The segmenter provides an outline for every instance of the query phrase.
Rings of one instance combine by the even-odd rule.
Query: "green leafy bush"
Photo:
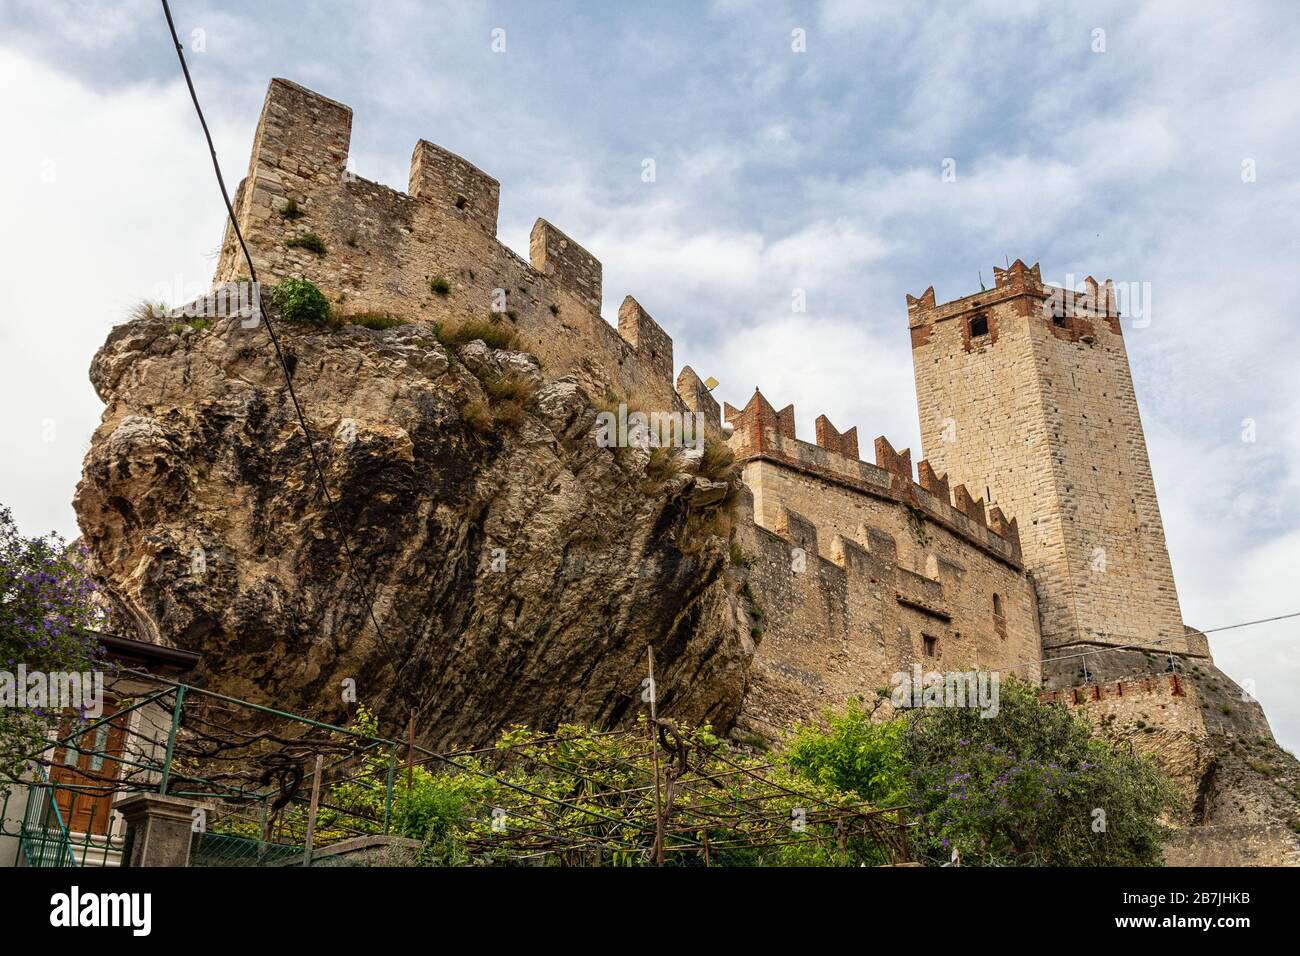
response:
[[[275,286],[271,293],[271,304],[285,321],[316,326],[326,326],[330,321],[330,303],[318,287],[308,280],[289,277],[284,279]]]
[[[932,864],[947,863],[956,849],[964,865],[1150,866],[1161,863],[1160,845],[1167,831],[1160,817],[1177,804],[1176,791],[1151,760],[1112,750],[1109,743],[1091,736],[1088,725],[1061,706],[1040,704],[1037,689],[1012,677],[1001,681],[997,716],[981,717],[979,709],[963,707],[922,708],[885,722],[872,723],[868,712],[853,704],[842,714],[827,714],[822,725],[802,727],[788,740],[784,754],[793,772],[833,791],[853,794],[880,808],[910,803],[915,823],[913,849]]]
[[[1037,689],[1012,677],[1001,681],[997,715],[985,719],[975,707],[922,708],[908,715],[902,755],[910,770],[910,798],[921,826],[924,852],[933,860],[945,860],[955,848],[966,865],[1150,866],[1161,863],[1160,845],[1167,832],[1159,818],[1178,803],[1173,787],[1150,759],[1114,751],[1107,742],[1092,737],[1088,725],[1064,707],[1039,703]]]
[[[897,806],[907,802],[908,782],[903,753],[903,735],[907,726],[900,720],[872,724],[868,711],[852,701],[843,713],[827,715],[827,727],[805,726],[798,728],[785,746],[786,757],[792,769],[808,779],[840,792],[851,793],[879,808]]]

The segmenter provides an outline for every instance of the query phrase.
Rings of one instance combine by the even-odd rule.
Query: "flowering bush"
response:
[[[903,739],[904,758],[911,768],[911,795],[928,857],[945,862],[955,849],[966,865],[1158,865],[1164,829],[1159,818],[1176,800],[1172,786],[1152,761],[1116,749],[1091,735],[1088,726],[1064,707],[1039,703],[1037,690],[1013,678],[1002,681],[998,715],[986,719],[970,708],[933,708],[914,713]]]
[[[98,627],[102,622],[102,612],[93,600],[94,586],[77,566],[77,554],[70,550],[59,536],[26,537],[19,532],[8,509],[0,505],[0,670],[16,681],[18,665],[25,665],[26,672],[84,672],[100,665],[102,650],[96,640],[80,629]],[[25,770],[34,769],[23,758],[36,752],[62,715],[38,708],[0,706],[0,792]]]
[[[1165,828],[1159,820],[1177,799],[1171,784],[1150,760],[1140,758],[1093,737],[1087,724],[1061,706],[1040,704],[1037,689],[1012,677],[1001,680],[997,716],[983,718],[975,707],[925,707],[887,721],[873,722],[870,713],[853,703],[842,713],[828,713],[820,724],[800,728],[785,745],[785,757],[793,772],[833,790],[853,794],[878,807],[909,804],[916,825],[912,830],[913,849],[931,864],[948,863],[956,850],[963,865],[1158,865]]]

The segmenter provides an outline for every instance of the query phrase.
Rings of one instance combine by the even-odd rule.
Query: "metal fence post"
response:
[[[162,777],[160,782],[159,793],[165,796],[169,780],[171,766],[185,693],[187,686],[181,683],[177,688],[171,726],[169,734]]]

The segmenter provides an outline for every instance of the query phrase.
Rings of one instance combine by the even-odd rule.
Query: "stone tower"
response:
[[[1162,654],[1206,654],[1203,636],[1185,634],[1112,286],[1089,278],[1084,293],[1043,285],[1039,270],[1018,260],[1006,269],[994,268],[995,288],[936,305],[933,286],[919,298],[907,297],[923,448],[932,466],[1018,520],[1025,564],[1036,580],[1045,657],[1062,657],[1105,646],[1140,644]],[[1043,670],[1049,684],[1077,681],[1076,669],[1064,667]],[[1097,659],[1132,658],[1141,656],[1110,652]]]

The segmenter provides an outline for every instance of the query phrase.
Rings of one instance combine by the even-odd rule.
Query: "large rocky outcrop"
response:
[[[352,677],[360,700],[378,711],[389,733],[404,727],[410,707],[419,708],[419,738],[432,745],[484,743],[515,721],[545,727],[568,718],[611,726],[634,718],[649,644],[656,648],[661,710],[687,720],[729,725],[739,708],[753,647],[749,623],[730,577],[725,527],[736,494],[718,495],[717,477],[666,466],[643,450],[597,447],[592,401],[573,379],[545,382],[533,358],[472,343],[451,351],[421,324],[388,329],[279,327],[290,367],[359,577],[351,573],[265,329],[245,329],[232,318],[200,332],[147,316],[115,328],[91,365],[91,380],[107,407],[87,456],[75,505],[94,572],[109,595],[115,613],[148,639],[202,651],[201,679],[211,688],[292,711],[339,720],[345,712],[340,684]],[[373,597],[379,629],[369,620],[362,585]],[[729,471],[720,476],[734,492],[740,481]]]

